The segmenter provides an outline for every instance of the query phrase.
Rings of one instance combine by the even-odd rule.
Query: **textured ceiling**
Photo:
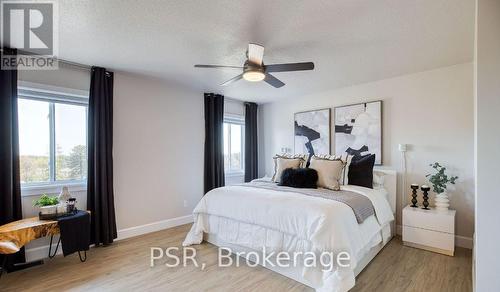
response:
[[[59,37],[60,57],[72,61],[172,80],[203,91],[217,92],[236,99],[264,102],[316,92],[471,61],[473,57],[474,0],[329,0],[325,1],[307,0],[242,1],[228,0],[172,0],[166,1],[98,0],[86,1],[64,0],[59,2],[60,33]],[[265,45],[264,63],[268,64],[286,62],[314,61],[317,67],[314,71],[274,74],[287,85],[277,90],[265,83],[252,83],[240,81],[227,87],[218,87],[220,83],[240,73],[236,70],[194,69],[193,64],[212,64],[241,65],[245,59],[245,51],[249,41]]]

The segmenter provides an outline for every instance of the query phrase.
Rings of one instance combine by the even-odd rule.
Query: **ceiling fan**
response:
[[[247,55],[247,61],[241,66],[208,65],[193,65],[197,68],[219,68],[240,69],[244,71],[242,73],[222,83],[221,86],[225,86],[230,84],[243,78],[248,81],[253,82],[264,81],[276,88],[280,88],[286,84],[284,83],[269,73],[278,72],[313,70],[314,68],[314,62],[308,62],[296,63],[276,64],[266,65],[263,63],[264,47],[260,45],[250,43],[248,46]]]

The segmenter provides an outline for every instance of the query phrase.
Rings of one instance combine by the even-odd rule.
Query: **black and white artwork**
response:
[[[311,155],[316,154],[330,154],[330,109],[319,110],[296,113],[294,120],[294,147],[296,154],[303,154],[307,153]]]
[[[357,156],[361,156],[367,154],[375,154],[376,158],[375,164],[382,165],[382,101],[377,101],[338,107],[335,108],[335,131],[334,135],[335,141],[335,155],[341,155],[346,153]]]

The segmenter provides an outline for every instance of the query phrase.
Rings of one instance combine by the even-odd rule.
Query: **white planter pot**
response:
[[[57,212],[57,205],[49,205],[51,206],[46,206],[40,207],[40,210],[41,214],[45,215],[54,214]]]
[[[448,211],[449,205],[449,199],[446,192],[442,192],[444,193],[437,194],[434,201],[435,201],[435,209],[438,211],[444,212]]]

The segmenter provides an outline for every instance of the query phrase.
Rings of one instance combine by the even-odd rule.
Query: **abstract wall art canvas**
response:
[[[338,107],[335,108],[334,114],[335,134],[334,132],[335,148],[335,155],[341,155],[347,152],[352,155],[359,156],[367,154],[375,154],[376,158],[375,164],[382,165],[382,101],[364,103]]]
[[[321,109],[323,110],[318,110],[296,113],[294,119],[294,149],[296,154],[330,154],[330,126],[331,122],[330,115],[330,109]]]

